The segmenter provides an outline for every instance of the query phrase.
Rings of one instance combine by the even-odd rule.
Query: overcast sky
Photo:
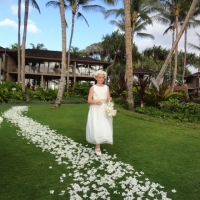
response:
[[[41,14],[34,8],[30,7],[29,16],[27,37],[26,48],[31,48],[30,43],[36,45],[39,43],[43,43],[45,47],[49,50],[55,50],[59,51],[62,49],[61,32],[60,18],[59,9],[51,7],[46,7],[47,0],[37,0],[39,6],[41,11]],[[79,50],[84,49],[88,46],[94,43],[101,42],[103,37],[107,34],[111,34],[117,28],[112,25],[108,22],[114,18],[105,19],[101,13],[93,12],[86,13],[81,10],[80,11],[85,17],[89,24],[89,28],[83,20],[77,19],[75,21],[74,38],[73,36],[72,46],[78,47]],[[18,18],[17,11],[18,7],[17,4],[17,0],[0,0],[0,46],[5,47],[10,47],[12,44],[17,43],[17,30]],[[146,48],[154,45],[161,46],[164,48],[171,48],[171,32],[165,35],[163,33],[167,27],[156,22],[154,22],[153,26],[148,26],[146,32],[154,35],[155,39],[143,39],[135,37],[135,42],[138,47],[140,52]],[[200,44],[196,35],[196,32],[200,33],[200,27],[195,29],[191,28],[188,32],[188,42],[198,45]],[[70,35],[71,21],[71,13],[67,11],[66,16],[68,25],[67,32],[67,46],[69,45],[68,43]],[[112,9],[114,7],[109,7],[104,4],[100,0],[90,3],[101,5],[108,9]],[[199,56],[200,52],[188,48],[188,52],[196,53]],[[183,49],[183,36],[179,44],[179,49]],[[23,17],[24,13],[22,11],[22,20],[21,24],[23,25]],[[118,8],[122,6],[122,2],[117,5]],[[24,10],[24,6],[22,3],[22,10]],[[192,71],[196,72],[197,70]],[[21,34],[22,37],[22,31]]]

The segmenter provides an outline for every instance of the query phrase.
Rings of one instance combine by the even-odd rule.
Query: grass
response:
[[[116,154],[118,160],[132,165],[136,171],[143,171],[145,177],[164,186],[164,191],[167,191],[172,199],[181,200],[196,200],[200,199],[200,140],[199,125],[192,126],[192,124],[182,124],[175,121],[154,119],[154,118],[132,112],[126,111],[117,106],[118,113],[114,120],[114,145],[103,144],[102,146],[112,155]],[[65,166],[59,165],[55,162],[55,157],[47,152],[43,152],[33,144],[28,145],[26,140],[16,135],[17,128],[4,120],[0,129],[0,199],[5,200],[9,199],[22,200],[35,200],[66,199],[66,195],[62,196],[49,194],[49,189],[62,190],[63,184],[59,184],[59,177],[64,173],[68,173],[71,171],[66,171]],[[52,129],[56,130],[58,134],[66,135],[68,137],[81,144],[86,145],[85,134],[85,127],[87,118],[88,104],[80,104],[78,105],[63,105],[57,109],[53,108],[49,105],[43,106],[30,106],[27,115],[42,124],[47,125]],[[68,178],[64,183],[65,188],[73,181]],[[0,113],[8,109],[9,106],[0,107]],[[171,189],[176,189],[178,193],[172,194]],[[94,146],[89,144],[90,148]],[[52,165],[52,169],[48,168]],[[110,199],[116,199],[115,197]]]

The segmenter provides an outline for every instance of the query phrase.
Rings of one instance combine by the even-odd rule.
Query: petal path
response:
[[[65,164],[68,169],[72,169],[74,173],[69,173],[68,176],[72,176],[74,183],[70,184],[65,190],[60,191],[59,195],[64,195],[66,191],[70,194],[70,200],[89,199],[93,200],[98,199],[104,199],[109,200],[113,196],[126,200],[130,200],[135,199],[139,200],[144,199],[158,199],[169,200],[167,193],[163,191],[164,187],[157,183],[151,182],[148,178],[144,178],[144,172],[135,172],[133,166],[116,160],[116,155],[110,156],[106,151],[102,156],[98,157],[94,154],[94,150],[88,147],[84,147],[82,144],[78,143],[67,137],[56,133],[56,130],[51,130],[48,126],[42,125],[32,119],[22,115],[23,113],[28,111],[28,106],[15,106],[4,112],[2,116],[20,129],[17,133],[17,135],[27,139],[28,141],[33,143],[43,151],[47,151],[54,155],[58,164]],[[64,172],[60,177],[60,182],[63,182],[67,175]],[[50,190],[50,194],[54,195],[54,190]]]

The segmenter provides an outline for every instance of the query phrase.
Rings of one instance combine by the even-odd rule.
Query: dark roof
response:
[[[197,72],[195,73],[184,77],[187,79],[188,78],[196,77],[200,76],[200,72]]]
[[[133,69],[133,74],[152,74],[155,72],[153,70],[146,68],[135,68],[137,69]]]
[[[62,54],[62,52],[60,51],[41,50],[34,49],[26,49],[25,53],[26,57],[26,62],[41,62],[48,61],[57,62],[61,62]],[[75,61],[81,63],[87,63],[103,65],[108,66],[112,63],[108,62],[106,62],[88,57],[81,57],[74,55],[71,52],[70,56],[70,60],[73,61]],[[14,50],[0,49],[0,51],[6,52],[5,51],[17,61],[17,50]]]

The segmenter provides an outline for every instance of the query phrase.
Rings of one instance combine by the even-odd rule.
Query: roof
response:
[[[184,77],[187,79],[188,78],[196,77],[200,76],[200,72],[197,72],[195,73]]]
[[[137,68],[133,70],[133,74],[152,74],[155,72],[153,70],[146,68]]]
[[[61,62],[62,54],[62,52],[60,51],[42,50],[32,49],[27,49],[25,50],[26,62],[42,62],[46,61],[55,62]],[[108,66],[112,63],[111,62],[107,62],[95,59],[88,57],[81,57],[74,55],[71,52],[70,54],[70,60],[73,61],[81,63],[96,64]],[[6,52],[11,56],[17,61],[17,50],[9,50],[1,48],[0,47],[0,52]],[[67,57],[67,54],[66,55]]]

